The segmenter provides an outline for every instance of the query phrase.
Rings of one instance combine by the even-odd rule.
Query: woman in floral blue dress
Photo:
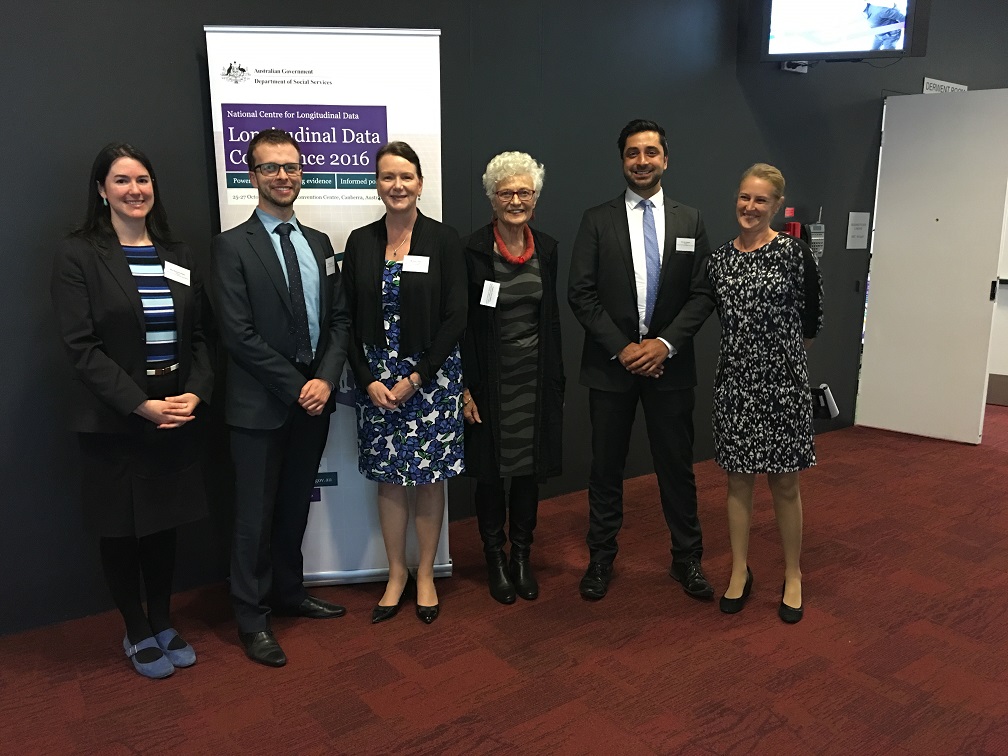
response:
[[[379,517],[389,565],[389,577],[385,592],[372,614],[372,623],[393,618],[410,591],[417,590],[417,616],[429,625],[440,613],[433,577],[433,567],[444,516],[444,480],[463,472],[462,376],[459,343],[465,328],[467,312],[466,271],[460,239],[453,230],[417,212],[423,181],[419,157],[405,142],[390,142],[376,153],[377,193],[386,207],[386,216],[349,234],[342,270],[353,320],[349,358],[357,383],[359,466],[362,474],[378,483]],[[407,566],[405,549],[409,514],[408,493],[415,490],[415,523],[419,553],[415,587]]]

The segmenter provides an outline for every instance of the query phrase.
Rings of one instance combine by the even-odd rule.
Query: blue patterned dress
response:
[[[401,485],[421,485],[456,476],[463,472],[463,442],[464,424],[461,406],[462,374],[460,351],[457,345],[434,377],[399,408],[388,410],[375,406],[364,388],[358,387],[357,405],[360,472],[370,480]],[[364,345],[365,357],[374,376],[390,389],[401,379],[413,372],[419,355],[402,356],[398,354],[400,340],[399,287],[402,263],[386,260],[382,278],[382,310],[388,346]]]

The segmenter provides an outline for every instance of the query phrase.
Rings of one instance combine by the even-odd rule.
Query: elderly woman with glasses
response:
[[[538,513],[539,483],[561,471],[561,440],[565,381],[556,290],[557,268],[557,241],[529,226],[543,182],[545,168],[523,152],[503,152],[490,161],[481,179],[495,218],[465,240],[469,298],[468,322],[463,347],[463,413],[466,421],[465,444],[466,475],[476,478],[475,501],[479,528],[487,563],[490,595],[499,602],[510,605],[518,595],[529,601],[538,597],[539,587],[528,560]],[[504,555],[506,520],[511,544],[509,561]]]

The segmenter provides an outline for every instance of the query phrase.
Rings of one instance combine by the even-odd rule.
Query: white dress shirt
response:
[[[644,241],[643,210],[638,204],[644,199],[628,188],[625,194],[625,201],[635,279],[637,298],[639,335],[642,339],[648,334],[648,328],[644,323],[647,293],[647,267]],[[654,206],[652,210],[654,218],[657,239],[662,262],[664,262],[665,246],[665,219],[663,190],[659,188],[658,192],[649,198]],[[669,357],[676,352],[667,341],[659,337],[669,350]]]

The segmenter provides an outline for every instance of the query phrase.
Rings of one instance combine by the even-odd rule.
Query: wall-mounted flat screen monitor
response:
[[[879,57],[921,56],[925,52],[930,0],[769,0],[765,0],[763,11],[762,59],[797,61],[860,59]]]

